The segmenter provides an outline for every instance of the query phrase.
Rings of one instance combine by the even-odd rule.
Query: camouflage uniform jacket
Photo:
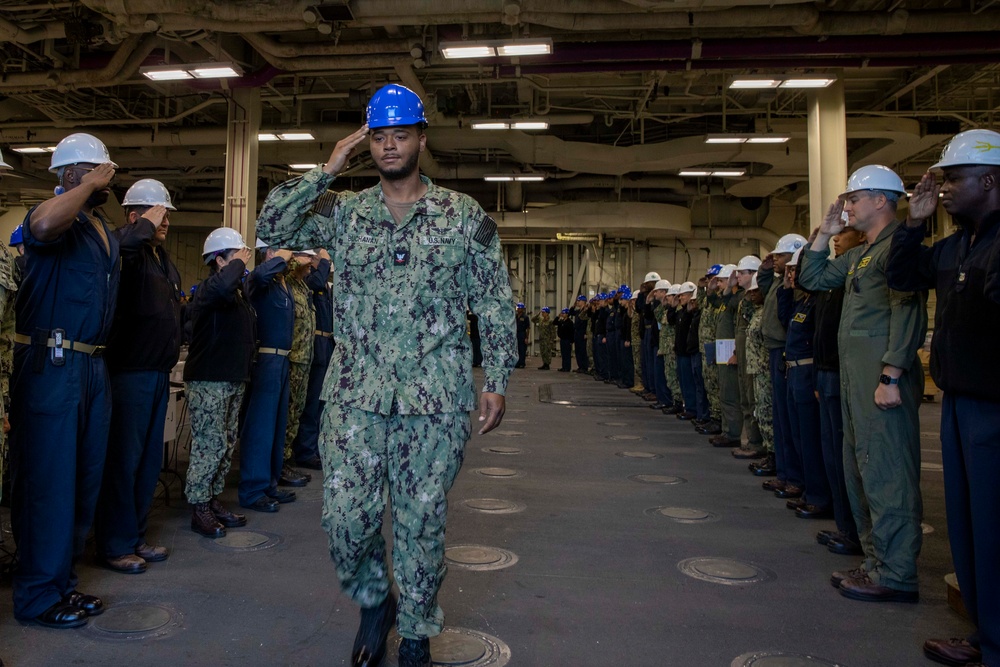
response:
[[[551,319],[545,320],[541,318],[540,314],[535,314],[530,320],[536,325],[540,344],[544,341],[548,341],[549,344],[554,344],[556,337],[556,330],[555,321]]]
[[[268,195],[257,221],[257,235],[266,243],[292,249],[327,248],[334,267],[335,348],[321,397],[324,401],[382,414],[431,414],[473,410],[475,406],[470,341],[466,333],[466,312],[469,308],[480,317],[485,382],[482,391],[503,394],[516,359],[513,301],[495,223],[471,197],[436,186],[423,177],[428,190],[398,226],[381,200],[381,184],[360,192],[327,192],[335,177],[317,168],[276,187]]]
[[[294,318],[291,352],[288,356],[290,363],[311,364],[316,326],[316,313],[313,301],[313,291],[304,280],[292,276],[293,266],[286,279],[289,288],[293,298]],[[293,258],[293,262],[297,261]]]
[[[643,330],[642,319],[640,315],[636,313],[632,313],[630,316],[631,328],[630,334],[632,347],[638,350],[641,345]]]
[[[746,368],[746,374],[751,375],[769,373],[769,353],[765,343],[765,337],[762,329],[764,313],[764,308],[760,306],[754,306],[748,299],[744,299],[741,308],[746,312],[750,312],[750,318],[747,328],[747,336],[746,353],[747,357]]]
[[[716,328],[720,313],[717,298],[709,297],[708,293],[703,293],[697,298],[698,305],[701,312],[701,317],[699,322],[698,339],[701,346],[701,352],[704,353],[704,346],[708,343],[714,343],[716,336]]]
[[[13,368],[14,302],[20,279],[19,271],[14,258],[7,246],[0,244],[0,300],[0,363],[0,394],[2,394],[2,404],[0,404],[0,417],[6,414],[5,406],[9,405],[10,398],[9,391],[9,383]]]
[[[668,307],[662,304],[654,307],[654,317],[659,326],[659,345],[657,351],[657,356],[663,356],[668,352],[673,354],[675,337],[675,327],[668,322]]]

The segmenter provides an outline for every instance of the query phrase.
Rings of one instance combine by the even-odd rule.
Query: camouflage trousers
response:
[[[721,400],[721,394],[718,371],[718,366],[714,363],[710,363],[706,361],[707,355],[702,354],[703,377],[704,381],[705,389],[709,403],[710,415],[710,419],[721,424],[722,419]]]
[[[633,358],[635,381],[635,388],[639,388],[645,391],[642,380],[643,376],[642,371],[642,348],[641,339],[633,338],[631,340],[631,351]]]
[[[1,428],[0,431],[0,500],[2,500],[3,483],[6,473],[9,451],[7,434],[3,433]]]
[[[773,405],[771,376],[768,372],[760,372],[752,375],[753,389],[755,402],[754,415],[759,428],[764,448],[769,453],[774,453]]]
[[[191,419],[192,440],[189,465],[186,479],[185,494],[190,504],[206,503],[223,492],[225,485],[225,479],[230,469],[237,435],[239,413],[245,389],[245,382],[224,382],[192,381],[185,384],[185,394]]]
[[[666,354],[662,355],[664,360],[664,369],[668,388],[674,401],[678,403],[682,401],[682,395],[678,376],[677,361],[677,357],[671,348]]]
[[[292,444],[298,433],[300,419],[305,406],[311,363],[311,361],[307,363],[290,363],[290,373],[289,380],[290,392],[284,451],[284,461],[293,460]]]
[[[401,593],[396,617],[399,635],[413,639],[440,635],[445,617],[436,599],[447,569],[444,564],[444,543],[448,493],[464,459],[464,447],[471,433],[470,418],[466,412],[424,415],[381,415],[336,404],[327,404],[322,417],[319,443],[324,475],[323,528],[328,533],[330,551],[343,592],[365,609],[382,603],[390,589],[382,527],[386,505],[384,489],[387,485],[392,512],[394,577]]]
[[[543,365],[549,365],[553,356],[555,344],[552,338],[548,339],[543,338],[539,340],[540,346],[540,354]]]

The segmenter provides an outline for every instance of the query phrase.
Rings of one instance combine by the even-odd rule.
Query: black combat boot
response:
[[[225,527],[241,527],[247,525],[247,520],[246,515],[234,513],[227,509],[217,498],[213,498],[210,502],[210,510],[217,520]]]
[[[403,638],[400,644],[398,655],[398,667],[431,667],[432,662],[430,654],[429,641],[427,638],[417,640]]]
[[[210,507],[210,503],[198,503],[193,505],[193,511],[191,523],[192,530],[204,536],[212,538],[217,538],[224,537],[226,533],[225,527],[217,520]]]
[[[395,621],[397,604],[395,596],[390,592],[383,602],[375,607],[362,609],[359,629],[355,639],[351,663],[351,667],[380,667],[385,656],[386,648],[386,639]],[[402,661],[398,664],[402,667]]]

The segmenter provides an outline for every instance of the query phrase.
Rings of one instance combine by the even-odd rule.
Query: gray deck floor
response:
[[[928,636],[964,636],[970,625],[947,607],[944,575],[951,571],[940,471],[924,470],[922,477],[927,533],[921,558],[921,602],[917,605],[861,603],[842,598],[828,583],[830,571],[855,567],[858,559],[833,555],[814,543],[813,534],[833,522],[798,520],[726,451],[713,448],[687,424],[645,408],[648,404],[624,391],[580,375],[536,371],[537,360],[529,360],[528,368],[514,373],[508,395],[508,415],[497,433],[471,438],[464,466],[451,494],[447,544],[497,546],[518,556],[514,566],[492,572],[451,568],[440,595],[449,626],[493,635],[509,647],[511,666],[728,666],[745,653],[776,651],[815,656],[827,662],[780,662],[784,665],[835,664],[857,667],[928,665],[919,648]],[[157,504],[151,538],[171,549],[171,558],[140,576],[121,575],[96,567],[91,558],[81,566],[82,590],[102,596],[108,606],[107,624],[120,621],[128,610],[170,621],[145,637],[88,628],[61,632],[19,623],[12,619],[9,583],[0,586],[0,656],[8,666],[99,665],[346,665],[357,624],[357,608],[339,592],[320,525],[321,487],[316,480],[300,493],[300,501],[273,515],[253,514],[247,529],[280,542],[271,548],[227,553],[189,530],[189,512],[179,504],[175,485],[173,507]],[[757,566],[767,579],[759,583],[725,586],[685,576],[677,566],[683,560],[701,557],[733,558]],[[932,402],[922,407],[924,462],[941,463],[937,437],[938,407]],[[496,498],[524,504],[524,511],[506,514],[476,513],[462,503],[473,498]],[[711,522],[678,523],[654,512],[659,507],[691,508],[711,513]],[[678,476],[687,481],[671,485],[638,483],[629,477],[640,474]],[[517,476],[499,480],[475,472],[484,466],[516,469]],[[659,458],[632,458],[616,455],[626,451],[653,453]],[[518,448],[516,455],[485,452],[490,446]],[[5,508],[0,514],[5,530],[10,529]],[[618,434],[642,439],[614,440]]]

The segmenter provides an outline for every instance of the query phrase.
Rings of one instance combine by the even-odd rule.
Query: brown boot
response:
[[[225,527],[219,522],[211,511],[209,503],[197,503],[192,506],[193,510],[191,525],[192,530],[204,536],[212,538],[217,538],[224,537],[226,533]]]
[[[209,503],[211,512],[220,523],[226,527],[241,527],[247,525],[247,520],[246,515],[232,512],[225,507],[217,498],[213,498]]]

